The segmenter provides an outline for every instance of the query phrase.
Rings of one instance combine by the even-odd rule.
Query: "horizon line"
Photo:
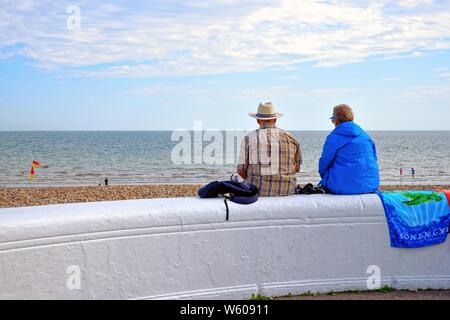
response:
[[[181,130],[198,131],[191,128],[179,128],[175,129],[132,129],[134,130],[126,129],[113,130],[111,129],[72,129],[68,130],[58,129],[22,129],[4,130],[0,129],[0,133],[5,132],[168,132]],[[364,131],[395,132],[446,132],[450,131],[450,129],[385,129],[369,129]],[[314,129],[291,129],[281,128],[287,131],[319,132],[330,132],[334,129],[325,130],[327,129],[320,130]],[[223,131],[244,131],[255,130],[258,128],[244,129],[224,129],[213,128],[209,129],[204,129],[200,131],[216,130]]]

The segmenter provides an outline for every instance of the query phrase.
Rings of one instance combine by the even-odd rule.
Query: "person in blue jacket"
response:
[[[323,148],[322,155],[319,162],[319,171],[322,181],[319,183],[333,194],[347,195],[373,193],[378,190],[380,181],[378,168],[376,148],[375,144],[369,135],[359,126],[353,122],[354,116],[352,109],[347,105],[339,105],[334,108],[332,119],[335,128],[327,138]]]

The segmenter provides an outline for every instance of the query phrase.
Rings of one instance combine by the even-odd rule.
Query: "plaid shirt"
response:
[[[297,183],[296,176],[296,166],[302,164],[301,148],[297,140],[290,134],[285,131],[274,126],[265,125],[247,135],[242,141],[239,158],[238,170],[243,170],[247,172],[246,182],[253,184],[258,188],[260,197],[281,196],[286,196],[295,193],[295,188]]]

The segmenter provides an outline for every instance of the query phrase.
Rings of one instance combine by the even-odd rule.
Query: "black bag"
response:
[[[229,220],[229,210],[227,202],[227,199],[235,203],[247,205],[256,202],[258,199],[258,191],[257,187],[251,184],[244,183],[233,181],[214,181],[205,186],[198,190],[198,194],[200,198],[215,198],[219,196],[224,197],[227,215],[226,216],[226,220]]]
[[[302,194],[306,195],[317,194],[329,194],[328,190],[325,188],[319,185],[318,186],[314,186],[314,185],[310,183],[301,188],[300,185],[298,185],[295,191],[296,194]]]

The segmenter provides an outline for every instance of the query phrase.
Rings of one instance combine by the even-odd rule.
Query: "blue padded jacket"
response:
[[[329,189],[331,193],[346,195],[372,193],[378,191],[380,180],[376,149],[375,144],[367,133],[359,126],[353,122],[345,122],[336,127],[327,138],[324,146],[323,151],[319,164],[319,172],[322,179],[320,184]]]

